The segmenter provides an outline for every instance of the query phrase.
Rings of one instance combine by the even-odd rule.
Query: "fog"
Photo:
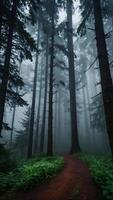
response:
[[[111,154],[106,126],[102,94],[100,74],[97,51],[94,27],[94,18],[93,13],[87,21],[85,28],[85,33],[82,37],[77,33],[77,29],[82,21],[83,18],[79,0],[73,3],[73,34],[74,32],[73,41],[74,45],[73,47],[75,55],[74,56],[75,78],[76,98],[78,134],[80,146],[82,151],[92,153],[104,155]],[[53,77],[54,81],[53,86],[53,150],[54,154],[66,154],[70,151],[71,145],[71,130],[70,107],[69,82],[69,71],[68,58],[63,51],[56,48],[55,51],[54,62]],[[38,147],[37,154],[40,154],[40,148],[41,130],[43,115],[43,110],[45,86],[46,54],[46,46],[45,48],[46,35],[43,30],[44,21],[38,15],[37,18],[41,23],[39,44],[38,67],[37,77],[36,100],[35,105],[34,128],[34,133],[33,140],[35,144],[35,135],[37,123],[37,113],[39,112],[38,116],[39,126],[37,143]],[[24,88],[22,92],[24,100],[28,102],[28,106],[20,107],[16,106],[12,139],[13,146],[11,147],[14,152],[15,150],[15,142],[19,131],[23,129],[21,121],[24,121],[26,111],[30,108],[32,103],[33,85],[34,74],[36,58],[36,52],[33,52],[33,57],[32,62],[28,60],[24,59],[21,64],[20,71],[20,75],[23,79],[25,84]],[[109,16],[107,19],[104,19],[104,24],[105,34],[109,33],[106,41],[109,54],[109,61],[112,62],[113,48],[112,41],[113,43],[113,28],[111,28],[111,24],[113,25],[112,17]],[[49,66],[47,91],[46,114],[45,126],[44,149],[44,153],[47,152],[48,125],[49,83],[50,68]],[[10,108],[6,103],[5,109],[4,120],[11,127],[14,110],[14,107]],[[10,144],[11,130],[2,130],[2,143],[5,143],[6,147],[10,149]],[[67,49],[67,40],[65,36],[63,39],[63,32],[54,37],[55,43],[63,46]],[[60,8],[59,10],[57,27],[67,19],[66,11],[64,8]],[[37,22],[34,26],[27,24],[26,28],[29,32],[36,42],[37,32]],[[50,64],[50,54],[49,56],[48,67]],[[112,70],[112,65],[111,68],[111,75],[113,75]],[[26,134],[29,134],[29,127]]]

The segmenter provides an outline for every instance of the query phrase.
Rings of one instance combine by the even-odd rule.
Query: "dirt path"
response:
[[[81,161],[77,160],[76,160],[71,156],[66,156],[65,159],[65,166],[63,171],[61,172],[55,177],[47,184],[47,183],[37,188],[36,186],[32,192],[28,192],[28,193],[21,196],[20,199],[23,200],[103,200],[103,199],[98,188],[95,186],[90,176],[89,171],[86,165],[84,165]]]

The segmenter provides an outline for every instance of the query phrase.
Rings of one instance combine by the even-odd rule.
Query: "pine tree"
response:
[[[22,128],[19,130],[18,130],[14,141],[12,146],[18,156],[19,155],[21,157],[27,157],[27,149],[28,139],[29,129],[30,113],[30,108],[29,106],[24,114],[24,118],[21,123]]]
[[[40,152],[43,152],[44,148],[44,142],[45,128],[46,117],[46,113],[47,99],[47,95],[48,81],[48,60],[49,48],[48,33],[46,36],[46,62],[45,77],[45,86],[44,95],[43,110],[42,123],[41,132],[40,147]]]
[[[105,17],[111,15],[111,12],[108,12],[108,9],[106,9],[108,5],[108,1],[93,0],[92,1],[88,0],[86,0],[83,2],[81,1],[82,14],[83,18],[82,22],[79,27],[78,32],[79,33],[86,33],[82,30],[85,30],[85,24],[94,9],[95,28],[96,37],[97,49],[100,72],[101,82],[102,91],[102,95],[104,107],[106,123],[107,132],[108,134],[109,142],[111,149],[112,155],[113,157],[113,126],[112,128],[113,114],[112,112],[113,108],[112,109],[113,101],[113,94],[112,79],[110,71],[110,67],[107,49],[106,43],[105,32],[104,34],[103,16]],[[103,14],[102,16],[102,12],[103,10]]]
[[[42,85],[43,71],[43,66],[42,68],[43,64],[43,59],[42,61],[42,63],[40,75],[40,79],[39,92],[38,108],[37,112],[36,127],[35,135],[34,146],[34,152],[36,155],[38,151],[38,147],[39,135],[39,126],[40,120],[41,106],[42,91]],[[43,58],[43,57],[42,55],[42,60]]]
[[[71,135],[72,133],[71,140],[71,148],[70,153],[73,153],[81,150],[80,149],[78,138],[77,122],[77,118],[76,103],[76,99],[75,76],[74,63],[74,59],[73,42],[73,36],[72,19],[72,0],[67,0],[67,30],[68,46],[68,54],[69,70],[69,82],[70,98],[70,104],[71,120]]]
[[[52,156],[53,154],[53,76],[54,60],[54,44],[55,28],[55,0],[54,0],[52,1],[51,2],[51,39],[50,54],[50,73],[49,77],[50,75],[49,82],[49,104],[48,119],[48,134],[47,149],[47,154],[48,156]]]
[[[109,139],[110,146],[111,148],[112,156],[113,158],[113,88],[111,75],[110,70],[110,68],[108,56],[106,44],[105,37],[104,29],[103,24],[102,18],[101,1],[99,0],[93,0],[94,12],[95,24],[95,28],[97,47],[98,56],[100,71],[101,82],[102,90],[102,94],[104,107],[106,123],[107,131]]]
[[[37,39],[37,49],[36,56],[35,67],[34,74],[33,87],[32,100],[31,113],[30,122],[29,133],[28,148],[28,158],[32,157],[33,139],[34,123],[35,109],[36,93],[37,81],[38,65],[39,55],[39,51],[37,50],[39,50],[40,34],[40,22],[38,26]]]
[[[2,81],[1,80],[0,96],[1,94],[0,103],[0,134],[1,136],[2,125],[4,124],[3,119],[5,103],[8,102],[11,107],[16,102],[19,106],[27,105],[25,101],[22,99],[21,94],[20,94],[15,91],[13,86],[20,87],[20,88],[24,86],[23,80],[22,79],[19,75],[18,70],[18,60],[22,58],[18,57],[22,54],[22,57],[29,59],[32,59],[31,51],[35,48],[35,44],[29,33],[25,30],[25,25],[24,23],[26,19],[25,15],[21,15],[21,8],[23,8],[23,2],[19,1],[7,1],[5,5],[5,1],[2,2],[3,10],[1,20],[1,45],[2,49],[1,53],[3,60],[5,60],[0,63],[0,74]],[[17,51],[19,52],[17,55]],[[21,50],[21,54],[20,53]]]
[[[0,49],[1,47],[1,40],[2,28],[2,23],[3,11],[3,0],[1,0],[0,7]]]
[[[13,32],[15,24],[15,20],[17,11],[18,3],[19,5],[19,0],[16,1],[13,1],[13,3],[11,15],[9,28],[8,37],[7,45],[6,50],[5,56],[4,71],[3,75],[2,82],[0,90],[0,96],[1,94],[0,103],[0,135],[1,137],[1,132],[2,128],[3,118],[5,103],[6,94],[7,90],[7,86],[9,74],[10,63],[11,53],[12,48]]]
[[[13,110],[12,119],[11,127],[10,140],[10,148],[12,148],[13,136],[14,127],[15,119],[16,109],[17,103],[15,102],[13,106]],[[19,72],[20,73],[22,61],[21,59],[20,65],[19,69],[20,67]],[[18,88],[17,86],[16,91],[18,94]]]

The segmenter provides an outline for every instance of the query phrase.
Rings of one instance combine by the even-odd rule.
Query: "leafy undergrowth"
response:
[[[11,159],[11,152],[3,147],[4,146],[0,144],[0,172],[5,172],[3,173],[7,172],[6,173],[12,170],[16,167],[17,164],[15,160]]]
[[[104,197],[108,200],[113,200],[113,160],[112,162],[111,158],[97,156],[84,154],[78,154],[77,157],[86,163],[87,163],[91,172],[91,174],[96,183],[99,185],[102,191]]]
[[[19,190],[19,189],[23,190],[27,190],[32,188],[35,185],[44,182],[49,179],[53,176],[63,167],[64,163],[64,162],[63,158],[59,157],[44,157],[42,158],[35,158],[24,162],[20,165],[14,170],[10,172],[6,173],[0,173],[0,193],[4,193],[6,191]]]

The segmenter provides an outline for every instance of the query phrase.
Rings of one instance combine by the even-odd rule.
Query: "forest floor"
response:
[[[65,159],[65,165],[63,170],[49,182],[37,187],[37,186],[31,191],[24,193],[18,194],[16,198],[16,200],[103,200],[102,194],[101,193],[99,189],[94,183],[90,175],[87,165],[86,165],[81,161],[77,159],[76,159],[72,156],[67,156],[63,159]]]

